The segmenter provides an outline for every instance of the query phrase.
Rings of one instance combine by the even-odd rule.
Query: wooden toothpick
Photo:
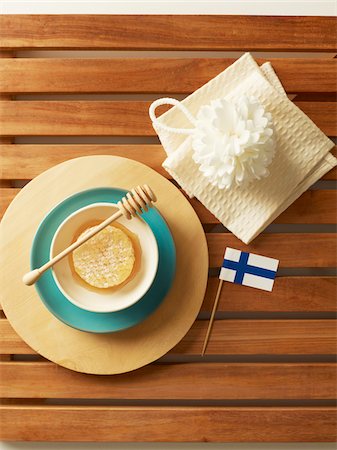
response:
[[[203,357],[206,350],[208,344],[209,338],[212,328],[217,307],[219,300],[223,283],[224,280],[220,279],[215,299],[211,315],[209,322],[208,327],[205,338],[201,355]]]

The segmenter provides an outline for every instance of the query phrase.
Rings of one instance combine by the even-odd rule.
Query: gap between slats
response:
[[[87,50],[68,50],[60,49],[36,50],[19,49],[14,52],[16,58],[25,59],[120,59],[142,59],[146,58],[159,59],[238,59],[245,51],[219,50],[120,50],[97,50],[93,49]],[[264,60],[269,59],[332,59],[336,56],[336,52],[326,52],[294,51],[294,50],[274,52],[273,49],[263,51],[249,51],[254,58]]]
[[[336,363],[336,356],[334,355],[319,354],[311,355],[203,355],[193,355],[167,354],[160,358],[155,362],[150,364],[174,364],[197,363],[247,363],[285,363],[289,364],[296,363]],[[45,363],[50,361],[40,355],[35,353],[36,354],[9,354],[1,355],[2,361],[7,362],[38,362]]]
[[[294,399],[286,400],[282,399],[262,400],[231,400],[225,399],[215,400],[167,399],[156,399],[152,400],[144,399],[132,399],[128,400],[122,399],[104,399],[62,398],[6,398],[1,400],[1,405],[20,406],[32,406],[43,406],[47,407],[51,406],[78,407],[84,406],[89,409],[95,407],[100,407],[104,406],[111,407],[160,407],[164,408],[169,407],[239,407],[336,407],[336,400],[332,399]]]

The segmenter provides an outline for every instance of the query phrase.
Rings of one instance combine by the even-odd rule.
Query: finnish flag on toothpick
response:
[[[272,291],[273,286],[279,262],[279,260],[251,253],[241,251],[231,248],[226,248],[223,262],[219,277],[222,280],[256,288],[268,291]]]

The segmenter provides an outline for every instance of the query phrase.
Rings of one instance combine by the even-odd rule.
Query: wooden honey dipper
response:
[[[119,210],[108,218],[95,227],[72,244],[39,268],[34,269],[24,275],[22,279],[23,283],[29,286],[34,284],[46,270],[47,270],[77,248],[120,217],[124,215],[129,220],[137,215],[137,213],[141,214],[145,211],[152,207],[152,203],[156,202],[157,198],[149,186],[145,184],[145,185],[136,187],[126,194],[117,204]]]

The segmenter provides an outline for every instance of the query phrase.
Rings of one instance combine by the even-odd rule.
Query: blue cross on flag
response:
[[[269,291],[272,291],[275,277],[279,262],[279,260],[251,253],[241,251],[231,248],[226,248],[223,262],[219,277],[222,280],[256,288]]]

